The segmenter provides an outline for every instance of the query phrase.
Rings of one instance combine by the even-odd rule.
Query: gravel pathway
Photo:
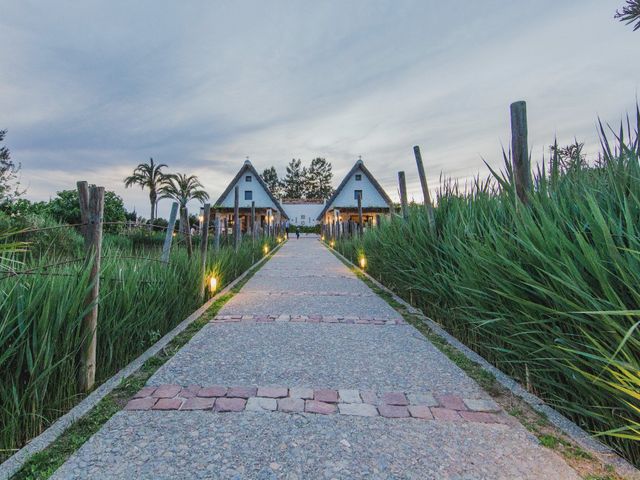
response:
[[[116,415],[57,471],[53,478],[129,479],[134,478],[329,479],[369,478],[374,479],[578,479],[575,473],[557,454],[538,445],[537,440],[512,419],[504,423],[466,422],[453,420],[446,408],[437,408],[428,421],[415,418],[386,418],[393,402],[365,406],[374,416],[358,416],[350,413],[363,410],[362,404],[339,405],[339,414],[324,415],[321,408],[337,409],[325,403],[317,412],[251,411],[276,400],[253,398],[238,412],[217,412],[217,405],[246,404],[228,389],[224,400],[192,400],[205,410],[184,410],[179,386],[239,386],[239,391],[252,386],[271,395],[279,390],[265,387],[289,387],[288,392],[322,388],[341,390],[346,400],[359,391],[423,393],[469,399],[488,399],[488,394],[411,326],[402,324],[304,323],[273,321],[269,323],[215,321],[205,327],[147,382],[146,395],[156,395],[154,387],[162,386],[164,404],[173,406],[166,411],[125,410]],[[401,320],[399,314],[374,293],[314,238],[291,239],[224,307],[220,316],[267,315],[358,317]],[[284,398],[277,405],[293,405],[295,400]],[[146,402],[139,393],[137,402]]]

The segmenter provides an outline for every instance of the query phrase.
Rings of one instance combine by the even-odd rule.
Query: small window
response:
[[[252,191],[248,190],[244,192],[244,199],[247,200],[253,200],[252,193]]]
[[[360,174],[356,174],[355,176],[355,180],[357,181],[361,181],[362,179],[362,175]]]
[[[362,198],[362,190],[355,190],[354,193],[354,199],[357,200],[358,198]]]
[[[247,175],[245,178],[245,181],[248,182],[252,182],[252,177],[251,175]]]
[[[304,220],[306,218],[304,214],[302,216],[301,214],[301,219]]]

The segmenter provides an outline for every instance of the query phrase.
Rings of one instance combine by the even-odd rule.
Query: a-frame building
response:
[[[375,224],[379,216],[389,215],[393,210],[393,205],[391,199],[366,167],[360,158],[342,181],[317,218],[323,224],[330,224],[335,221],[344,222],[358,222],[358,196],[361,197],[363,224]]]
[[[249,232],[252,201],[254,205],[256,218],[256,224],[263,230],[269,221],[273,225],[278,225],[288,218],[284,210],[262,179],[249,160],[247,159],[239,171],[218,199],[213,207],[217,213],[221,215],[221,220],[227,225],[231,226],[233,222],[234,210],[234,187],[239,186],[239,207],[241,232]]]

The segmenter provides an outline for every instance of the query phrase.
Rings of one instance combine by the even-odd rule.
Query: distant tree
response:
[[[7,132],[6,130],[0,130],[0,199],[0,203],[7,203],[11,202],[21,195],[25,193],[25,191],[20,189],[20,182],[17,180],[19,171],[21,167],[12,161],[8,147],[1,145],[1,142],[3,142]]]
[[[284,196],[287,198],[302,198],[304,195],[304,173],[301,164],[301,160],[292,159],[286,169],[286,175],[283,182],[284,186]]]
[[[624,22],[628,25],[635,22],[634,31],[640,29],[640,0],[627,0],[626,4],[621,10],[617,10],[614,18],[618,19],[622,22]]]
[[[149,188],[149,196],[151,207],[150,217],[151,223],[155,219],[157,210],[158,194],[166,179],[166,175],[162,172],[162,168],[168,167],[166,164],[155,164],[152,157],[149,163],[140,163],[134,170],[133,174],[125,178],[124,182],[126,188],[135,185],[140,185],[142,189]]]
[[[81,222],[78,194],[77,190],[64,190],[58,192],[56,197],[49,202],[46,208],[47,213],[52,217],[62,223],[77,224]],[[104,221],[109,223],[112,222],[125,222],[127,213],[122,198],[112,191],[105,191],[104,204]],[[107,225],[107,229],[112,231],[118,229],[118,226],[111,226]]]
[[[550,150],[553,163],[557,161],[557,165],[560,171],[565,171],[577,170],[585,166],[586,166],[586,156],[583,152],[584,142],[578,142],[577,139],[574,143],[566,146],[558,146],[556,142],[555,144],[550,146]]]
[[[261,177],[271,192],[277,199],[281,199],[283,194],[283,183],[279,178],[276,170],[273,165],[262,172]]]
[[[312,160],[309,168],[306,172],[305,179],[305,197],[307,198],[328,199],[333,192],[332,181],[333,176],[331,163],[324,158],[319,158],[319,157]]]
[[[166,179],[160,191],[161,195],[160,199],[165,198],[173,199],[179,203],[181,212],[180,219],[180,230],[188,234],[189,226],[184,223],[188,221],[188,216],[187,203],[191,200],[196,200],[202,203],[210,198],[196,175],[177,174],[166,174]],[[188,248],[191,249],[190,238],[188,235]]]

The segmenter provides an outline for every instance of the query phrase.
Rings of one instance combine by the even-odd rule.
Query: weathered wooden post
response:
[[[234,250],[237,252],[240,246],[240,232],[239,209],[239,187],[237,184],[234,189],[234,223],[233,234],[234,240]]]
[[[267,233],[265,234],[269,237],[273,236],[272,235],[271,230],[272,216],[272,212],[270,208],[268,209],[267,210],[266,223],[267,223],[266,227]]]
[[[341,230],[341,225],[340,212],[341,211],[336,209],[334,212],[335,212],[336,226],[336,239],[340,239],[343,233]]]
[[[256,234],[255,225],[255,201],[251,201],[251,218],[250,222],[251,228],[251,232],[252,240],[255,240],[255,232]]]
[[[215,230],[214,235],[215,235],[214,240],[214,248],[216,252],[218,252],[220,248],[221,223],[220,213],[216,211],[215,214],[214,226]]]
[[[90,308],[83,319],[81,332],[82,344],[80,351],[78,384],[80,392],[88,392],[93,388],[95,383],[96,359],[98,306],[99,298],[102,239],[104,202],[104,187],[93,186],[89,188],[86,181],[77,182],[82,223],[85,240],[86,264],[91,266],[89,278],[91,288],[85,299],[85,306]]]
[[[435,226],[435,217],[432,203],[430,197],[427,181],[422,158],[420,148],[419,146],[413,146],[414,154],[416,161],[421,185],[423,194],[423,200],[425,208],[426,209],[430,226],[433,229]]]
[[[179,206],[177,202],[173,202],[164,241],[162,254],[161,261],[165,263],[169,263],[170,254],[177,215]]]
[[[187,249],[189,259],[192,255],[193,247],[192,247],[190,226],[189,221],[188,215],[188,211],[186,206],[182,206],[180,209],[180,215],[181,223],[183,226],[183,232]]]
[[[358,214],[358,233],[360,236],[362,235],[364,230],[363,227],[363,222],[362,201],[362,192],[358,192],[357,198]]]
[[[202,282],[200,295],[203,299],[204,297],[206,282],[206,267],[207,259],[208,239],[208,235],[210,219],[210,204],[206,203],[205,202],[204,206],[202,226],[201,245],[202,276]]]
[[[380,225],[381,217],[379,214],[376,214],[375,221],[375,225],[377,229]]]
[[[532,183],[530,161],[528,149],[528,132],[527,123],[526,102],[522,101],[511,103],[510,109],[511,115],[512,145],[512,159],[514,180],[517,194],[523,204],[527,204],[529,193],[532,187]]]
[[[398,174],[399,187],[400,191],[400,196],[402,211],[403,219],[407,220],[409,216],[408,207],[407,194],[406,187],[405,172],[401,170]]]

